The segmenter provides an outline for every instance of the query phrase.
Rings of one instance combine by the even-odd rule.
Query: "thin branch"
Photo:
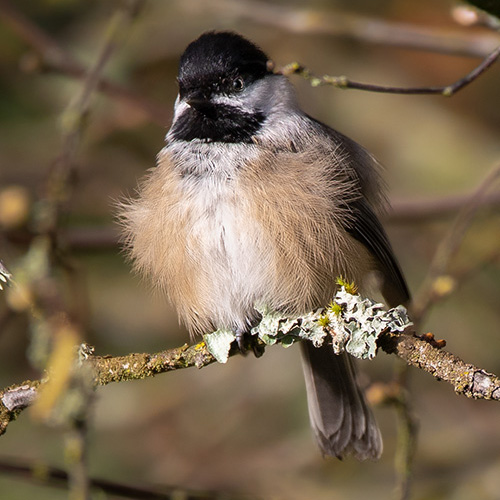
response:
[[[445,294],[436,292],[436,282],[444,273],[452,256],[456,253],[471,222],[478,209],[484,206],[486,191],[500,173],[500,166],[489,173],[476,189],[465,199],[461,210],[457,216],[450,230],[441,242],[429,269],[427,276],[413,302],[412,307],[412,318],[417,327],[421,324],[425,313]],[[410,487],[417,435],[417,427],[413,424],[414,420],[409,401],[408,390],[409,366],[413,364],[407,361],[407,365],[398,368],[397,378],[404,397],[405,404],[396,405],[400,430],[404,428],[405,432],[400,432],[398,441],[397,454],[398,491],[400,500],[406,500],[410,494]],[[463,373],[477,373],[465,366],[460,367]],[[474,387],[474,380],[468,380],[468,387]],[[477,371],[478,384],[483,375]],[[455,391],[462,386],[455,384]],[[452,358],[449,366],[455,366]],[[422,356],[422,360],[427,360],[426,356]],[[447,291],[453,288],[448,286]],[[496,394],[500,394],[499,389]]]
[[[41,384],[28,383],[6,393],[0,413],[7,417],[0,425],[4,429],[10,419],[14,418],[24,408],[34,402],[32,415],[41,420],[69,424],[66,436],[69,496],[70,500],[90,500],[90,492],[86,456],[86,430],[87,410],[92,397],[91,384],[87,383],[86,370],[74,370],[72,357],[74,344],[79,343],[79,329],[72,319],[65,306],[66,299],[54,277],[49,263],[56,254],[60,217],[63,207],[71,193],[71,178],[85,120],[90,108],[91,100],[99,84],[104,67],[119,44],[126,29],[134,19],[143,0],[133,0],[123,4],[114,12],[107,25],[101,46],[93,64],[88,70],[78,93],[62,115],[62,140],[61,151],[49,171],[44,196],[39,202],[44,208],[39,210],[35,231],[40,234],[32,241],[27,255],[37,256],[39,275],[32,269],[28,273],[26,285],[33,291],[33,295],[28,294],[26,307],[32,310],[31,319],[35,334],[40,336],[40,330],[50,333],[50,342],[46,342],[47,351],[39,355],[38,364],[50,373],[50,377]],[[64,398],[68,393],[76,397],[63,408]],[[42,34],[35,32],[35,38],[50,46],[50,41],[45,40]],[[62,60],[60,53],[56,60]]]
[[[204,2],[204,8],[230,13],[234,16],[246,17],[264,24],[269,24],[300,33],[322,33],[359,39],[372,43],[378,43],[458,55],[463,55],[486,58],[482,65],[461,80],[450,86],[438,87],[400,89],[400,88],[379,86],[350,81],[344,77],[316,77],[304,67],[294,63],[286,66],[286,71],[295,73],[300,72],[318,85],[332,85],[342,88],[354,88],[379,92],[451,95],[477,77],[476,71],[484,71],[488,64],[492,64],[498,44],[498,36],[476,36],[464,35],[458,31],[440,31],[399,23],[393,23],[377,19],[339,12],[321,12],[308,9],[297,9],[289,6],[273,5],[258,1],[235,2],[223,0],[211,3],[209,7]],[[66,51],[47,33],[28,19],[7,0],[0,0],[0,18],[21,38],[33,47],[42,57],[47,67],[72,77],[81,78],[86,74],[85,68]],[[117,99],[144,112],[154,121],[164,127],[171,119],[171,109],[163,104],[153,102],[120,85],[101,78],[97,88],[110,97]]]
[[[94,384],[99,385],[106,385],[113,382],[141,379],[175,370],[193,367],[201,368],[216,362],[214,356],[209,352],[205,343],[202,342],[191,346],[185,345],[177,348],[161,351],[153,354],[143,353],[116,357],[102,356],[92,356],[88,359],[94,369]],[[229,355],[234,355],[239,352],[235,349]]]
[[[451,84],[446,86],[416,87],[403,87],[385,86],[356,82],[351,80],[344,76],[335,76],[325,75],[320,77],[315,75],[306,67],[296,62],[291,63],[278,70],[278,72],[287,75],[296,74],[304,78],[309,81],[313,87],[328,85],[343,89],[354,89],[381,93],[402,94],[418,94],[416,95],[429,94],[439,95],[450,97],[463,88],[471,83],[483,73],[497,60],[500,55],[500,46],[497,46],[476,68],[462,78]]]
[[[65,453],[68,470],[68,486],[69,494],[68,496],[70,500],[91,500],[91,482],[89,476],[87,457],[87,433],[86,414],[85,418],[76,420],[71,423],[71,429],[65,433]]]

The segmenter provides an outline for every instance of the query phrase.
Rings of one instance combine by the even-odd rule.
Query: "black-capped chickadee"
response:
[[[338,275],[362,285],[365,275],[375,270],[382,274],[382,292],[390,306],[408,302],[409,292],[383,228],[375,214],[383,200],[376,160],[357,143],[307,115],[299,108],[292,85],[285,76],[273,73],[267,55],[251,42],[232,32],[207,32],[191,43],[181,57],[174,117],[156,166],[141,184],[138,198],[125,203],[122,209],[126,244],[137,270],[151,279],[155,286],[166,293],[192,334],[209,332],[219,328],[230,328],[242,336],[258,321],[257,304],[288,313],[301,314],[328,304],[334,295]],[[353,365],[348,355],[336,356],[328,345],[316,349],[308,342],[301,342],[311,424],[323,454],[341,457],[350,453],[359,459],[378,458],[383,444],[376,421],[356,383]]]

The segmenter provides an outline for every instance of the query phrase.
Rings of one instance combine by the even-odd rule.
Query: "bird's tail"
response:
[[[330,346],[326,344],[316,349],[309,341],[301,342],[302,349],[303,365],[311,425],[323,454],[340,458],[350,454],[360,460],[379,458],[382,452],[382,439],[377,423],[361,389],[357,385],[353,361],[347,354],[336,355]]]

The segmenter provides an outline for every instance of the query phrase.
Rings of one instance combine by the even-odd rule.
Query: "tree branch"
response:
[[[457,394],[461,394],[469,398],[476,399],[500,400],[500,378],[495,375],[464,361],[453,354],[434,346],[427,341],[415,336],[414,331],[403,335],[384,334],[379,340],[379,345],[386,353],[395,355],[410,365],[428,372],[436,378],[451,384]]]
[[[381,334],[378,341],[379,347],[387,353],[395,355],[410,365],[430,373],[436,378],[451,384],[456,393],[475,399],[500,400],[500,380],[497,376],[471,364],[427,341],[417,337],[413,331],[408,331],[399,335],[386,332]],[[214,357],[209,351],[204,341],[190,346],[186,345],[176,348],[153,353],[136,353],[117,357],[88,355],[83,364],[92,368],[94,386],[102,386],[114,382],[143,379],[171,371],[192,367],[202,368],[216,362]],[[16,418],[22,410],[33,403],[41,385],[47,384],[47,380],[36,380],[9,387],[0,392],[0,435],[5,432],[10,421]],[[231,349],[229,357],[239,353],[238,349]]]

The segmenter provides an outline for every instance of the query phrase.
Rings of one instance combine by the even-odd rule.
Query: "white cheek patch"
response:
[[[185,101],[181,99],[178,94],[174,106],[174,113],[171,126],[169,130],[166,135],[167,143],[171,138],[171,133],[174,125],[179,118],[190,108],[189,104]]]
[[[219,104],[227,106],[236,107],[234,108],[242,109],[243,108],[242,103],[238,97],[234,96],[221,95],[217,95],[212,97],[211,101],[215,104]]]
[[[181,99],[179,95],[178,95],[175,102],[174,107],[174,116],[173,121],[175,122],[186,110],[190,108],[189,104],[185,101]]]

